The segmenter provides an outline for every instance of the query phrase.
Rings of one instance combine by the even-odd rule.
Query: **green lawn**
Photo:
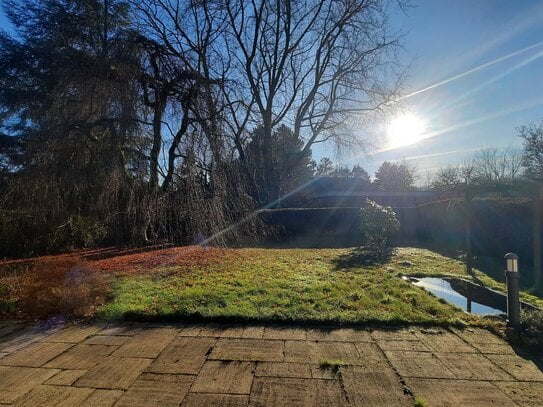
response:
[[[98,310],[99,316],[107,320],[134,319],[153,319],[213,318],[244,321],[277,321],[351,323],[379,323],[390,324],[413,323],[435,325],[462,324],[488,325],[495,324],[495,320],[469,315],[399,278],[399,274],[464,276],[464,265],[460,262],[423,249],[400,248],[386,261],[376,263],[364,255],[358,255],[351,249],[231,249],[234,253],[220,262],[202,266],[188,265],[151,268],[135,275],[115,277],[112,299]]]

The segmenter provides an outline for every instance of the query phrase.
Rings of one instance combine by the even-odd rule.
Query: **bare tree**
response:
[[[435,173],[431,182],[431,188],[441,191],[447,191],[452,190],[456,188],[463,183],[462,168],[458,166],[450,166],[438,169],[436,173]]]
[[[474,169],[472,177],[475,181],[479,183],[500,182],[511,181],[519,176],[522,166],[522,159],[521,152],[517,149],[510,147],[500,149],[498,148],[487,148],[477,151],[472,158],[472,164]]]
[[[242,1],[224,0],[224,9],[227,15],[227,44],[232,56],[231,77],[237,90],[232,97],[231,89],[226,88],[232,122],[245,126],[250,119],[261,123],[264,133],[263,153],[265,170],[269,174],[273,173],[272,140],[274,128],[285,121],[293,129],[295,136],[304,140],[303,152],[308,152],[314,144],[330,140],[340,143],[351,141],[353,137],[348,125],[352,116],[383,108],[391,101],[397,90],[397,82],[388,87],[386,73],[393,64],[389,56],[398,44],[398,36],[388,35],[386,23],[385,2],[380,0],[312,0],[308,1],[262,0]],[[243,155],[242,143],[236,143],[240,155]],[[272,197],[275,187],[270,185]],[[237,128],[236,135],[243,129]]]
[[[519,149],[509,147],[505,148],[487,148],[477,151],[470,157],[465,158],[460,164],[439,169],[433,177],[432,188],[443,191],[453,189],[463,184],[477,184],[482,185],[492,183],[497,183],[510,182],[516,180],[520,176],[522,167],[522,155]]]
[[[207,135],[213,151],[217,150],[221,139],[226,137],[235,148],[241,163],[245,162],[248,141],[257,126],[263,130],[262,156],[268,191],[263,200],[276,199],[279,189],[274,183],[273,137],[276,129],[283,123],[293,129],[294,137],[304,141],[301,157],[307,156],[314,144],[330,140],[340,144],[356,140],[349,124],[354,115],[364,114],[385,108],[396,96],[399,81],[393,54],[398,45],[398,36],[389,33],[386,27],[386,0],[311,0],[302,2],[289,0],[204,0],[196,2],[187,0],[143,0],[134,2],[148,33],[205,79],[204,86],[208,87],[196,116]]]
[[[158,0],[135,0],[130,2],[137,16],[138,28],[148,53],[147,75],[143,79],[146,103],[149,108],[154,142],[151,152],[151,170],[155,175],[150,179],[151,189],[156,189],[162,174],[161,192],[166,193],[176,192],[183,196],[181,206],[187,209],[187,224],[185,228],[189,234],[196,232],[210,235],[239,221],[239,216],[255,206],[246,192],[246,184],[240,181],[240,173],[234,145],[234,141],[225,118],[225,111],[228,102],[224,96],[229,76],[230,54],[226,48],[225,35],[225,16],[218,1]]]
[[[526,174],[530,177],[539,179],[543,178],[543,120],[538,123],[533,123],[526,126],[521,126],[518,130],[519,137],[523,138],[523,149],[522,164],[526,171]]]

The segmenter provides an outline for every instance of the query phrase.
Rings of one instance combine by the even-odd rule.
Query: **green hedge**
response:
[[[532,264],[532,218],[533,210],[531,200],[475,199],[472,203],[472,248],[475,256],[484,256],[499,257],[510,251],[517,253],[525,264]],[[300,243],[309,246],[355,246],[361,244],[361,235],[359,227],[359,207],[334,207],[332,208],[293,208],[262,210],[258,214],[266,224],[274,226],[277,231],[275,243],[294,244]],[[465,243],[465,208],[463,200],[450,200],[406,208],[394,208],[400,223],[400,230],[395,240],[396,244],[422,245],[440,248],[447,250],[463,250]]]
[[[471,237],[473,254],[484,256],[499,256],[511,251],[517,253],[524,261],[532,262],[532,220],[533,212],[532,203],[527,200],[522,201],[481,199],[475,199],[472,203],[471,228]],[[452,249],[463,249],[465,244],[465,206],[463,200],[445,201],[417,207],[413,222],[416,222],[414,239],[422,243],[429,243]]]
[[[259,210],[259,218],[268,225],[275,227],[276,232],[275,243],[291,244],[310,247],[329,246],[349,246],[361,244],[360,222],[359,217],[360,208],[287,208],[283,209]]]

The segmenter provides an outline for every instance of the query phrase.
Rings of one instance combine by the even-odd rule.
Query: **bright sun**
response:
[[[423,121],[411,113],[405,113],[393,119],[387,129],[388,148],[397,148],[413,144],[423,139],[424,138],[425,126]]]

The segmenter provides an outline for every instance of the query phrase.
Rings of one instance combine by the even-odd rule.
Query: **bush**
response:
[[[72,217],[68,223],[64,226],[64,231],[57,227],[57,232],[60,236],[55,236],[62,242],[63,242],[60,248],[79,248],[94,247],[100,245],[107,235],[107,227],[103,224],[95,219],[85,216],[77,215]]]
[[[399,231],[400,224],[393,209],[389,207],[382,206],[371,200],[367,199],[365,203],[360,210],[360,224],[364,244],[374,249],[384,249],[389,246],[391,240],[395,233]]]
[[[543,352],[543,310],[522,310],[521,315],[522,331],[521,340],[523,344]]]
[[[103,273],[93,269],[86,263],[79,258],[68,256],[59,256],[55,257],[41,257],[34,260],[11,262],[7,262],[0,267],[0,318],[32,318],[45,319],[55,316],[62,315],[69,318],[76,318],[91,315],[95,312],[96,308],[104,303],[110,292],[107,276]]]
[[[108,230],[106,225],[93,217],[78,215],[72,216],[67,221],[63,218],[43,216],[31,211],[16,211],[0,210],[0,258],[8,257],[8,258],[37,255],[81,248],[94,247],[101,245],[105,240]]]

